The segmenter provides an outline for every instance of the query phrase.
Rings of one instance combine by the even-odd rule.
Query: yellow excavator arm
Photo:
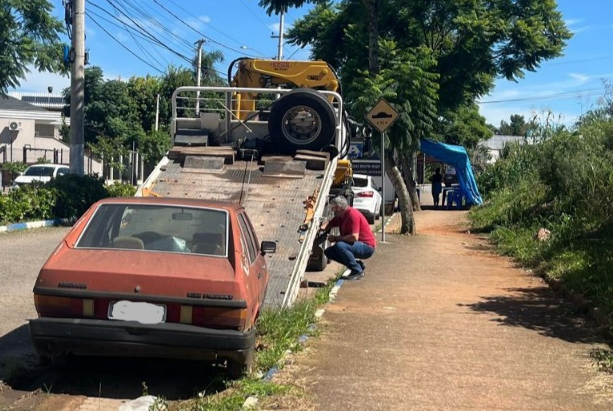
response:
[[[305,88],[318,90],[339,91],[339,80],[330,66],[325,62],[320,60],[308,61],[292,61],[244,58],[239,60],[238,68],[236,73],[231,81],[230,85],[234,87],[255,88]],[[245,120],[251,112],[256,111],[257,99],[258,95],[254,93],[243,92],[236,95],[233,106],[234,115],[241,120]]]

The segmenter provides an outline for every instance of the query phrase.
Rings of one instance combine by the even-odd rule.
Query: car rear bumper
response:
[[[222,358],[238,361],[246,359],[255,348],[255,329],[245,332],[204,328],[186,324],[161,323],[157,324],[143,324],[136,322],[84,319],[41,318],[29,321],[29,329],[31,338],[38,355],[52,357],[68,353],[79,355],[86,355],[144,357],[204,360],[215,360]]]

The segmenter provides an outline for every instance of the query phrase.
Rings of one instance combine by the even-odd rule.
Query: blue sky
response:
[[[267,16],[256,0],[86,0],[86,46],[90,54],[90,64],[100,66],[108,78],[128,78],[132,76],[157,75],[170,64],[187,65],[185,60],[160,46],[156,46],[138,37],[132,37],[123,27],[123,23],[134,24],[113,8],[113,4],[167,46],[184,56],[195,55],[194,42],[205,37],[204,51],[221,50],[226,60],[215,67],[225,76],[229,62],[238,57],[246,55],[269,58],[277,56],[279,39],[270,37],[279,33],[279,16]],[[528,119],[535,115],[544,120],[545,113],[551,110],[556,121],[571,125],[581,113],[597,106],[604,93],[603,81],[613,81],[613,2],[609,0],[558,0],[559,9],[574,35],[567,45],[563,57],[543,63],[537,72],[528,74],[517,83],[504,80],[497,81],[495,91],[481,99],[480,110],[488,123],[499,125],[502,119],[508,121],[511,114],[522,114]],[[47,73],[32,72],[16,91],[45,92],[50,85],[57,92],[69,85],[69,79]],[[308,50],[284,45],[283,58],[308,59]],[[286,29],[305,13],[308,8],[289,10],[285,17]],[[52,0],[58,17],[64,18],[60,0]],[[147,21],[147,15],[154,17],[161,25]],[[133,53],[141,57],[146,62],[140,61]]]

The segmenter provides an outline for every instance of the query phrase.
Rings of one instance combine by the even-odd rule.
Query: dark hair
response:
[[[436,167],[435,170],[436,173],[440,173],[441,169],[440,167]]]

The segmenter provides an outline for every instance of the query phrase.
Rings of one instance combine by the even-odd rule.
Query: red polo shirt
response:
[[[362,242],[372,247],[376,247],[376,240],[368,222],[361,212],[351,207],[348,207],[344,214],[340,217],[335,217],[328,223],[332,227],[339,227],[340,233],[342,236],[355,233],[358,233],[358,241]]]

